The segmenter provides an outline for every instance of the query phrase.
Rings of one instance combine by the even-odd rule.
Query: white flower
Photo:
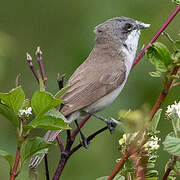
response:
[[[169,116],[173,114],[174,112],[180,119],[180,101],[177,103],[175,100],[174,104],[168,106],[166,112],[168,115]]]
[[[145,147],[147,151],[148,149],[152,151],[155,150],[156,150],[160,147],[158,143],[158,142],[160,139],[156,136],[152,136],[149,141],[145,144],[144,143],[144,147]]]
[[[20,110],[19,111],[19,117],[27,116],[25,117],[27,117],[32,114],[32,109],[33,108],[29,107],[28,108]]]

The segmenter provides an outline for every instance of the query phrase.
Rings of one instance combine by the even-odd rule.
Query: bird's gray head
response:
[[[95,27],[94,32],[96,35],[96,39],[102,41],[99,39],[106,39],[116,41],[114,42],[120,43],[126,46],[129,46],[128,42],[129,43],[135,43],[137,44],[139,39],[140,33],[140,29],[147,28],[151,25],[147,24],[145,24],[141,22],[139,22],[133,19],[125,17],[117,17],[110,19],[99,25]]]

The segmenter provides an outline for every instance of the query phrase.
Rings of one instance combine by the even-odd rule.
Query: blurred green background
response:
[[[24,89],[28,97],[31,97],[32,93],[39,88],[25,60],[27,51],[33,56],[34,64],[36,64],[34,53],[37,46],[42,47],[45,68],[48,79],[47,84],[48,90],[54,93],[58,90],[56,81],[57,73],[66,73],[66,80],[73,72],[86,58],[93,47],[94,39],[93,28],[107,19],[118,16],[124,16],[131,17],[152,25],[150,29],[143,31],[139,45],[139,49],[152,38],[154,34],[175,8],[175,5],[169,0],[153,0],[149,1],[141,0],[76,0],[55,0],[51,1],[43,0],[33,0],[29,1],[21,0],[15,1],[5,0],[7,1],[0,0],[0,91],[6,92],[15,86],[15,78],[21,72],[20,83]],[[100,135],[92,141],[88,150],[82,148],[72,156],[64,170],[62,177],[63,180],[93,180],[101,176],[108,175],[112,170],[115,165],[115,160],[120,157],[117,148],[120,135],[118,130],[111,136],[108,131]],[[156,100],[162,88],[161,79],[154,79],[147,74],[154,69],[145,57],[136,66],[131,73],[124,89],[119,98],[109,107],[100,114],[106,117],[112,117],[117,118],[119,109],[136,109],[147,102],[151,107]],[[16,149],[15,136],[15,131],[11,124],[2,117],[0,117],[1,126],[0,127],[0,145],[2,149],[6,149],[11,153],[15,154]],[[103,122],[91,118],[83,130],[87,135],[104,126]],[[59,155],[58,147],[50,150],[49,159],[50,172],[52,174],[57,166]],[[166,30],[172,37],[177,38],[180,28],[180,15],[178,15]],[[172,90],[163,104],[163,108],[175,101],[180,100],[180,86]],[[157,162],[157,167],[160,171],[160,177],[162,174],[169,155],[161,149],[159,151],[161,154]],[[9,167],[4,159],[0,158],[0,180],[8,179]],[[171,128],[170,122],[162,118],[159,127],[161,134],[162,141]],[[28,171],[27,164],[22,173],[18,176],[18,180],[28,179]],[[43,162],[39,169],[39,179],[45,179],[43,166]],[[167,45],[171,46],[165,37],[160,37],[159,40]],[[44,132],[37,130],[34,134],[43,134]]]

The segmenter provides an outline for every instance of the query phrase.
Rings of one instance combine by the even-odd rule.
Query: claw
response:
[[[81,136],[82,141],[80,141],[81,145],[85,148],[88,149],[90,142],[91,141],[88,141],[86,136]]]
[[[114,133],[115,129],[117,125],[117,122],[114,120],[109,120],[109,122],[107,122],[107,125],[109,130],[111,134]]]

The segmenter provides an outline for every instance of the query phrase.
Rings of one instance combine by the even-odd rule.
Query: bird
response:
[[[65,87],[70,87],[68,91],[62,96],[63,106],[60,111],[67,119],[69,124],[81,117],[84,113],[94,115],[103,109],[111,104],[118,96],[122,90],[126,82],[132,66],[136,53],[138,46],[138,42],[140,37],[140,33],[141,29],[148,28],[150,27],[150,24],[146,24],[128,17],[114,17],[98,25],[94,29],[95,37],[95,41],[94,46],[92,50],[87,58],[75,71],[67,82]],[[45,134],[44,139],[51,142],[55,140],[56,136],[62,131],[60,129],[55,131],[49,131]],[[37,167],[40,163],[43,157],[33,157],[30,161],[29,167],[33,169]]]

